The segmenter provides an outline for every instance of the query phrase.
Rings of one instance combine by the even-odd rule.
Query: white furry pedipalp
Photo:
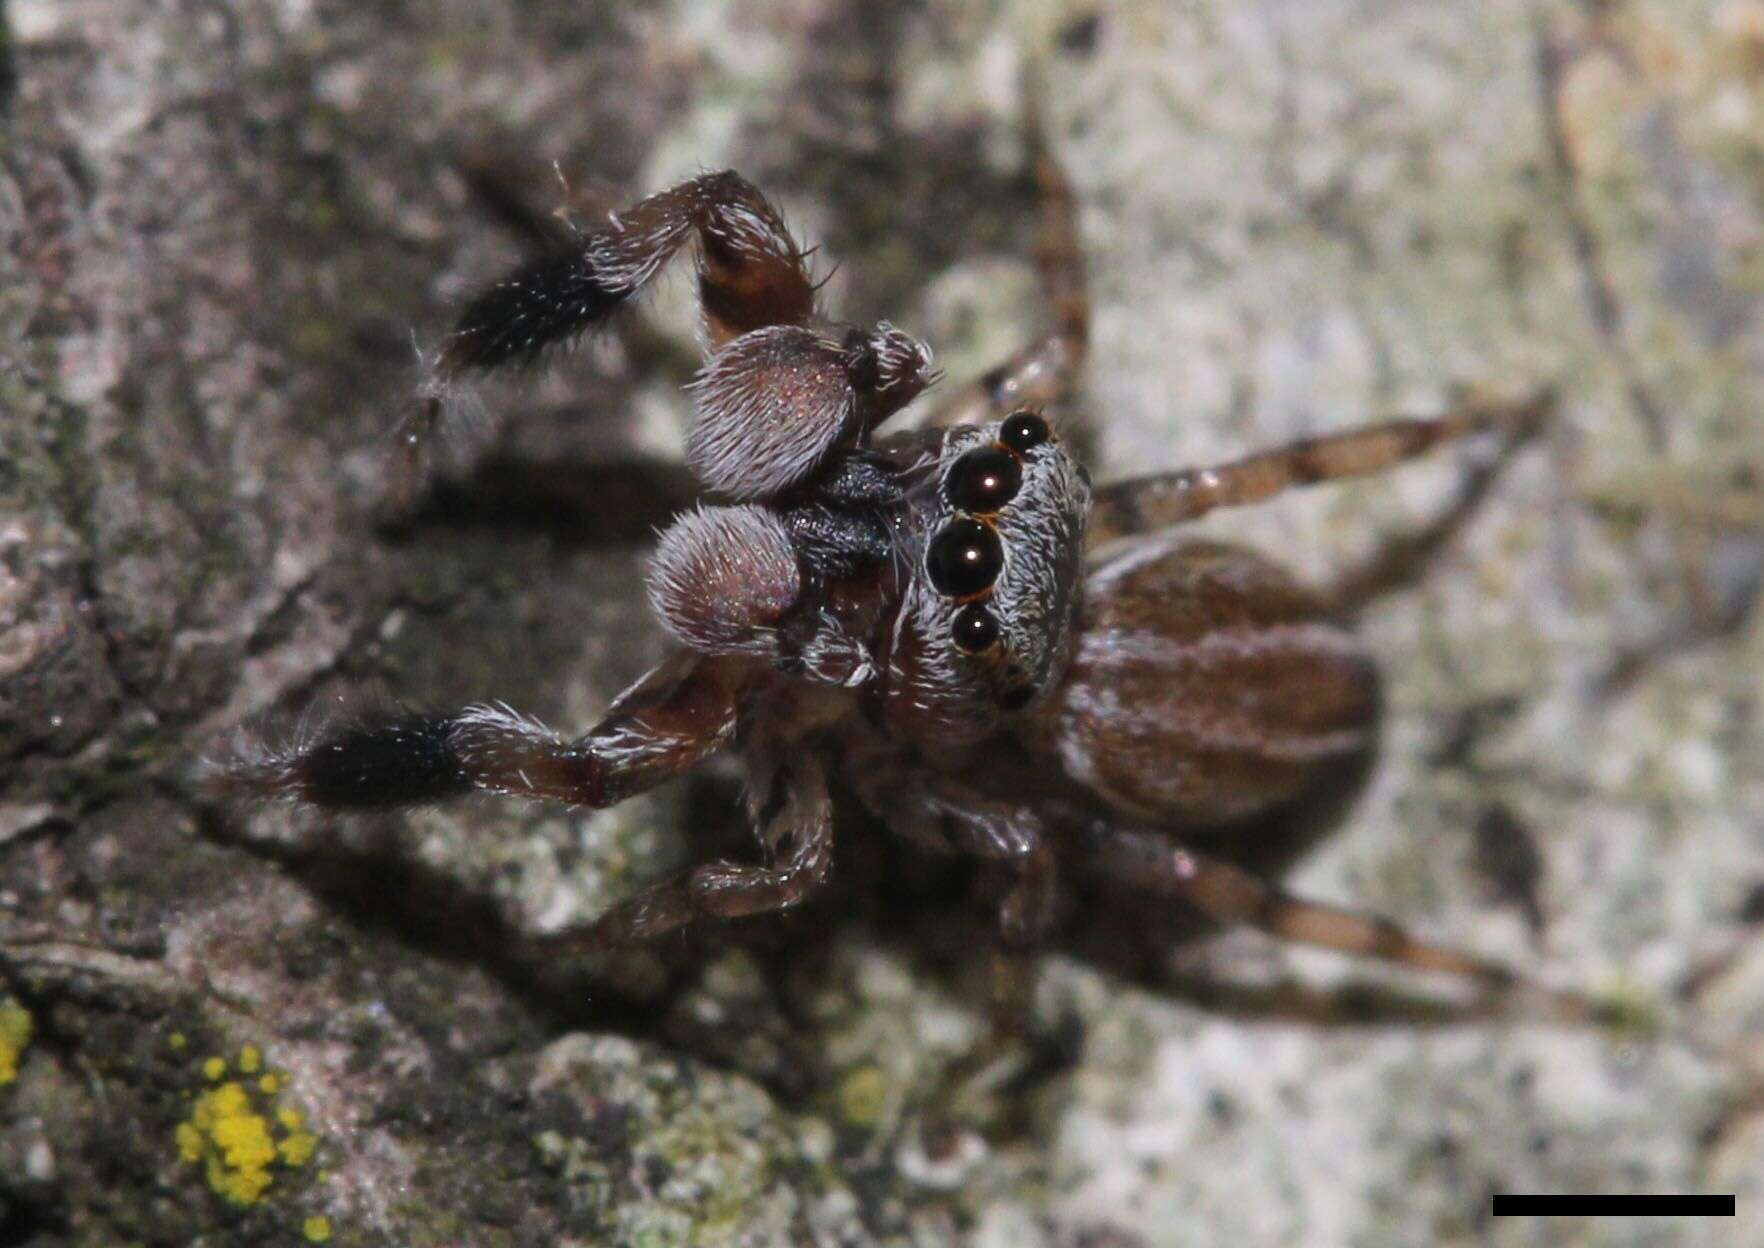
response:
[[[699,507],[682,515],[661,536],[647,576],[650,605],[669,632],[687,646],[708,654],[767,653],[774,648],[776,626],[796,603],[801,590],[801,574],[788,531],[773,513],[755,504],[732,507]]]
[[[853,431],[854,397],[842,345],[814,330],[799,326],[770,326],[741,335],[714,355],[691,385],[697,406],[696,422],[687,439],[686,461],[696,476],[708,486],[741,500],[772,496],[807,477],[836,443]]]

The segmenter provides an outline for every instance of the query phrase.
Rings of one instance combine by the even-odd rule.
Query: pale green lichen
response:
[[[31,1014],[15,1002],[8,1000],[0,1003],[0,1087],[15,1082],[23,1052],[28,1045],[33,1033],[33,1020]]]
[[[840,1083],[838,1097],[842,1119],[850,1126],[862,1128],[872,1128],[880,1121],[887,1101],[888,1092],[886,1076],[878,1066],[866,1065],[851,1071]]]

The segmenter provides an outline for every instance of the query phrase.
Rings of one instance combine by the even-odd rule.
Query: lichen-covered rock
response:
[[[1760,577],[1764,571],[1764,5],[1754,0],[1186,3],[539,5],[9,0],[0,15],[0,969],[0,1135],[0,1240],[33,1244],[1180,1246],[1536,1242],[1544,1228],[1486,1217],[1496,1190],[1737,1191],[1742,1210],[1764,1199],[1764,1009]],[[835,891],[810,914],[704,933],[582,965],[534,963],[517,937],[578,921],[683,862],[744,846],[733,776],[717,768],[613,812],[556,812],[495,801],[344,823],[213,809],[188,784],[192,761],[258,716],[276,733],[376,697],[439,705],[500,697],[565,729],[585,724],[662,651],[639,592],[652,532],[692,496],[677,462],[695,353],[687,282],[567,361],[479,396],[489,418],[438,466],[426,501],[394,527],[381,509],[385,439],[458,298],[520,253],[499,187],[608,203],[722,165],[746,171],[837,261],[828,302],[923,335],[955,378],[986,368],[1038,327],[1021,132],[1031,57],[1051,140],[1079,191],[1095,304],[1094,349],[1078,413],[1099,476],[1213,460],[1375,416],[1439,408],[1464,387],[1508,395],[1554,386],[1561,414],[1416,581],[1366,618],[1390,701],[1382,761],[1364,798],[1292,884],[1631,1002],[1656,1031],[1624,1035],[1450,1016],[1414,982],[1234,934],[1132,976],[1082,947],[1042,959],[1027,1043],[990,1050],[984,923],[946,867],[888,853],[861,823],[842,839]],[[1207,532],[1259,542],[1321,582],[1441,512],[1465,459],[1454,456],[1207,522]],[[1549,1232],[1585,1245],[1750,1243],[1744,1217],[1729,1225],[1582,1221]],[[1325,1013],[1317,998],[1345,986],[1356,1011]]]

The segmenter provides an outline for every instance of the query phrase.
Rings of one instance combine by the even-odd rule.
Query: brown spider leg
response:
[[[691,239],[697,238],[699,296],[710,359],[693,385],[698,416],[688,440],[687,461],[705,485],[738,499],[769,497],[808,477],[837,444],[853,444],[919,394],[930,380],[930,354],[922,344],[884,322],[865,332],[819,321],[804,251],[790,236],[776,210],[740,174],[712,173],[652,196],[579,237],[570,250],[535,257],[468,303],[435,363],[435,378],[398,431],[401,459],[395,474],[396,494],[407,496],[454,377],[532,361],[605,321],[648,284]]]
[[[805,324],[814,313],[814,291],[802,250],[790,236],[779,214],[753,185],[732,170],[705,175],[649,197],[624,212],[610,214],[604,227],[581,235],[572,251],[530,259],[467,303],[436,364],[442,378],[526,362],[600,324],[645,287],[689,240],[696,236],[700,247],[698,279],[707,334],[713,348],[758,327]]]
[[[932,852],[954,852],[981,859],[1005,880],[997,904],[997,938],[990,959],[992,1045],[986,1052],[989,1061],[999,1046],[1025,1032],[1034,978],[1030,952],[1050,931],[1056,918],[1058,863],[1040,817],[1031,809],[982,795],[959,781],[946,777],[904,779],[886,767],[860,764],[852,770],[865,803],[899,835]],[[956,1082],[973,1073],[964,1067]]]
[[[704,865],[648,888],[584,926],[535,940],[538,951],[551,953],[599,951],[633,941],[650,939],[702,917],[730,918],[786,910],[799,904],[828,879],[833,863],[833,832],[831,804],[821,766],[811,758],[800,757],[774,771],[762,811],[756,812],[771,864],[763,866],[723,861]]]
[[[325,809],[354,809],[414,805],[451,799],[482,791],[594,807],[611,806],[688,768],[731,741],[737,727],[737,700],[756,669],[752,661],[731,657],[717,658],[681,653],[659,665],[617,699],[601,722],[585,735],[570,741],[501,705],[479,705],[448,714],[408,714],[375,722],[342,725],[280,751],[245,747],[233,760],[212,766],[202,780],[213,793],[261,800],[287,800]]]
[[[548,246],[468,301],[434,362],[431,377],[394,426],[388,465],[388,515],[397,518],[412,505],[438,433],[448,427],[454,380],[534,362],[550,348],[565,344],[606,322],[644,288],[693,237],[699,242],[698,281],[706,335],[713,350],[750,330],[775,326],[802,326],[813,317],[815,289],[807,268],[806,253],[791,237],[778,212],[752,184],[732,170],[706,174],[645,199],[625,211],[609,213],[602,227],[581,233],[566,221],[557,223],[570,239],[568,247]]]
[[[1486,431],[1499,431],[1522,438],[1553,411],[1554,397],[1544,392],[1517,403],[1473,403],[1438,417],[1394,420],[1315,438],[1304,439],[1224,465],[1132,478],[1110,484],[1096,491],[1087,539],[1092,549],[1115,539],[1168,527],[1197,518],[1217,508],[1259,503],[1293,487],[1376,473],[1421,455],[1449,441]]]
[[[953,391],[935,407],[924,423],[933,428],[984,423],[1001,418],[1020,407],[1045,407],[1069,396],[1088,352],[1090,312],[1076,198],[1063,169],[1049,150],[1032,93],[1028,113],[1028,141],[1040,212],[1034,252],[1042,295],[1052,314],[1054,329],[1028,344],[977,379]]]
[[[1092,866],[1126,885],[1184,900],[1220,924],[1250,926],[1285,940],[1378,959],[1416,970],[1440,973],[1471,980],[1485,993],[1509,1000],[1521,995],[1547,1014],[1573,1021],[1594,1021],[1602,1015],[1597,1005],[1582,996],[1537,985],[1506,966],[1464,951],[1419,940],[1390,920],[1301,899],[1222,859],[1176,845],[1159,833],[1093,826]]]
[[[992,952],[990,968],[990,1015],[994,1044],[1026,1034],[1033,1007],[1034,969],[1033,953],[1055,925],[1058,888],[1058,864],[1051,841],[1037,837],[1029,851],[1007,863],[1011,878],[998,904],[997,923],[998,941]]]
[[[1518,454],[1542,428],[1541,421],[1519,425],[1510,430],[1490,457],[1473,465],[1459,481],[1454,496],[1442,510],[1418,530],[1386,536],[1368,558],[1336,575],[1324,589],[1330,612],[1341,618],[1351,617],[1379,598],[1414,582],[1426,569],[1435,555],[1450,543],[1477,512],[1490,491]]]
[[[958,786],[935,784],[918,794],[928,810],[942,820],[950,847],[959,853],[984,860],[1005,874],[1007,881],[998,909],[998,933],[1006,951],[1019,951],[1035,946],[1052,926],[1058,866],[1040,819],[1027,809],[979,795]]]

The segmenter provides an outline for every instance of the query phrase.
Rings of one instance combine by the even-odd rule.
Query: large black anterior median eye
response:
[[[1012,414],[1003,423],[1000,433],[1000,441],[1019,453],[1023,453],[1047,441],[1051,435],[1047,422],[1033,411],[1023,410]]]
[[[934,587],[941,593],[953,597],[962,597],[977,593],[991,586],[1002,568],[1003,556],[999,539],[988,527],[970,518],[957,518],[946,525],[932,540],[926,555],[926,570]]]
[[[995,447],[987,446],[970,450],[958,458],[944,479],[944,493],[951,505],[962,511],[987,513],[996,511],[1015,497],[1022,484],[1022,468],[1013,456]]]
[[[952,638],[958,648],[969,653],[978,653],[986,650],[998,640],[1000,626],[990,612],[978,604],[971,604],[957,613],[952,626]]]

